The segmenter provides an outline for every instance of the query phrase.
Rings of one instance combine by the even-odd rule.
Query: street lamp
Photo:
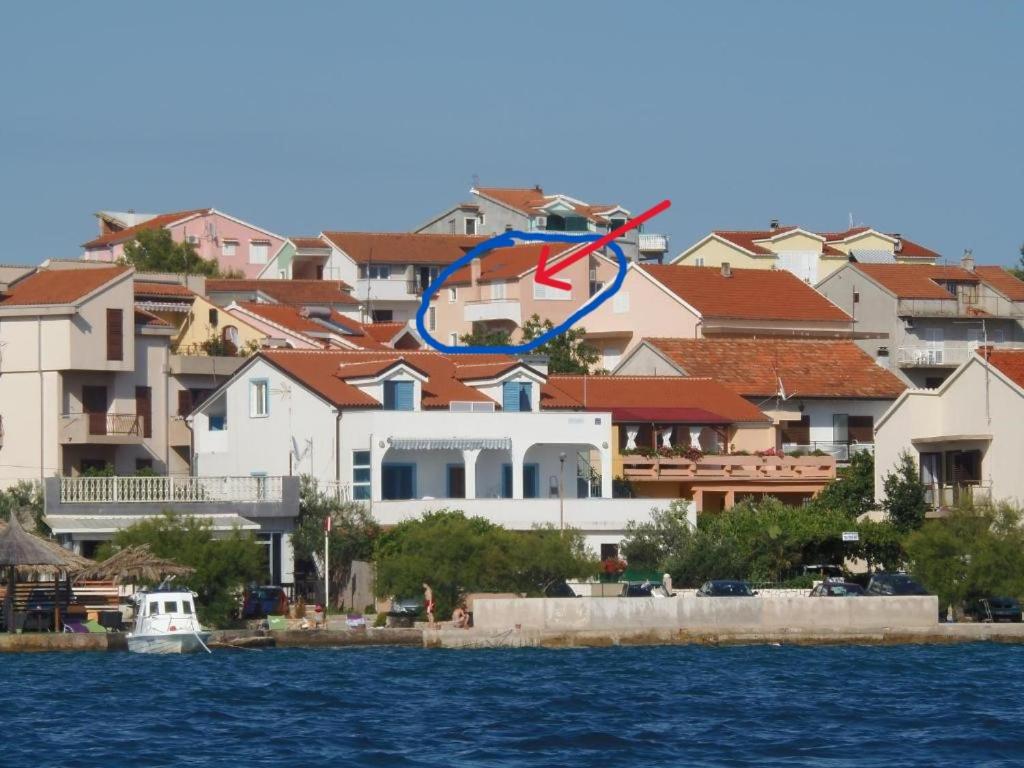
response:
[[[559,490],[560,529],[560,531],[564,531],[564,468],[567,455],[564,451],[559,454],[560,467],[559,482],[558,486]]]

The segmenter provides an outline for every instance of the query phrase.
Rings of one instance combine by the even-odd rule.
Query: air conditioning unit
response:
[[[199,237],[194,235],[186,235],[186,242],[193,245],[198,245],[200,241]]]

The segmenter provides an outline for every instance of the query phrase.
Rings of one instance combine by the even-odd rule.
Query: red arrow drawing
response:
[[[553,266],[549,267],[547,262],[550,255],[550,246],[546,244],[541,249],[534,279],[536,283],[549,286],[563,290],[571,290],[572,285],[568,281],[556,279],[553,276],[591,253],[596,251],[669,208],[672,202],[666,199],[598,239],[588,243],[582,248],[558,262]]]

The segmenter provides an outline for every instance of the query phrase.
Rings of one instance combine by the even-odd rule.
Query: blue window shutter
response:
[[[524,498],[539,498],[539,465],[532,463],[530,464],[524,464],[523,473]]]
[[[395,386],[397,382],[387,381],[384,384],[384,401],[383,406],[385,410],[395,410],[395,398],[396,390]]]
[[[394,410],[409,411],[414,410],[413,403],[414,387],[412,381],[386,381],[384,384],[384,410]]]
[[[520,382],[519,407],[520,411],[528,412],[532,410],[530,398],[532,388],[530,382]]]
[[[501,489],[501,498],[512,498],[512,469],[511,464],[502,464]]]
[[[520,411],[520,388],[518,382],[505,382],[503,385],[503,410],[511,412],[516,412]]]

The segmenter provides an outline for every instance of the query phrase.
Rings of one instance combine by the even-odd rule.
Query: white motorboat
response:
[[[191,653],[203,650],[210,652],[206,643],[210,633],[203,629],[195,612],[194,593],[184,589],[170,589],[162,587],[155,590],[138,592],[133,597],[136,609],[133,631],[126,636],[129,651],[137,653],[153,653],[176,654]]]

